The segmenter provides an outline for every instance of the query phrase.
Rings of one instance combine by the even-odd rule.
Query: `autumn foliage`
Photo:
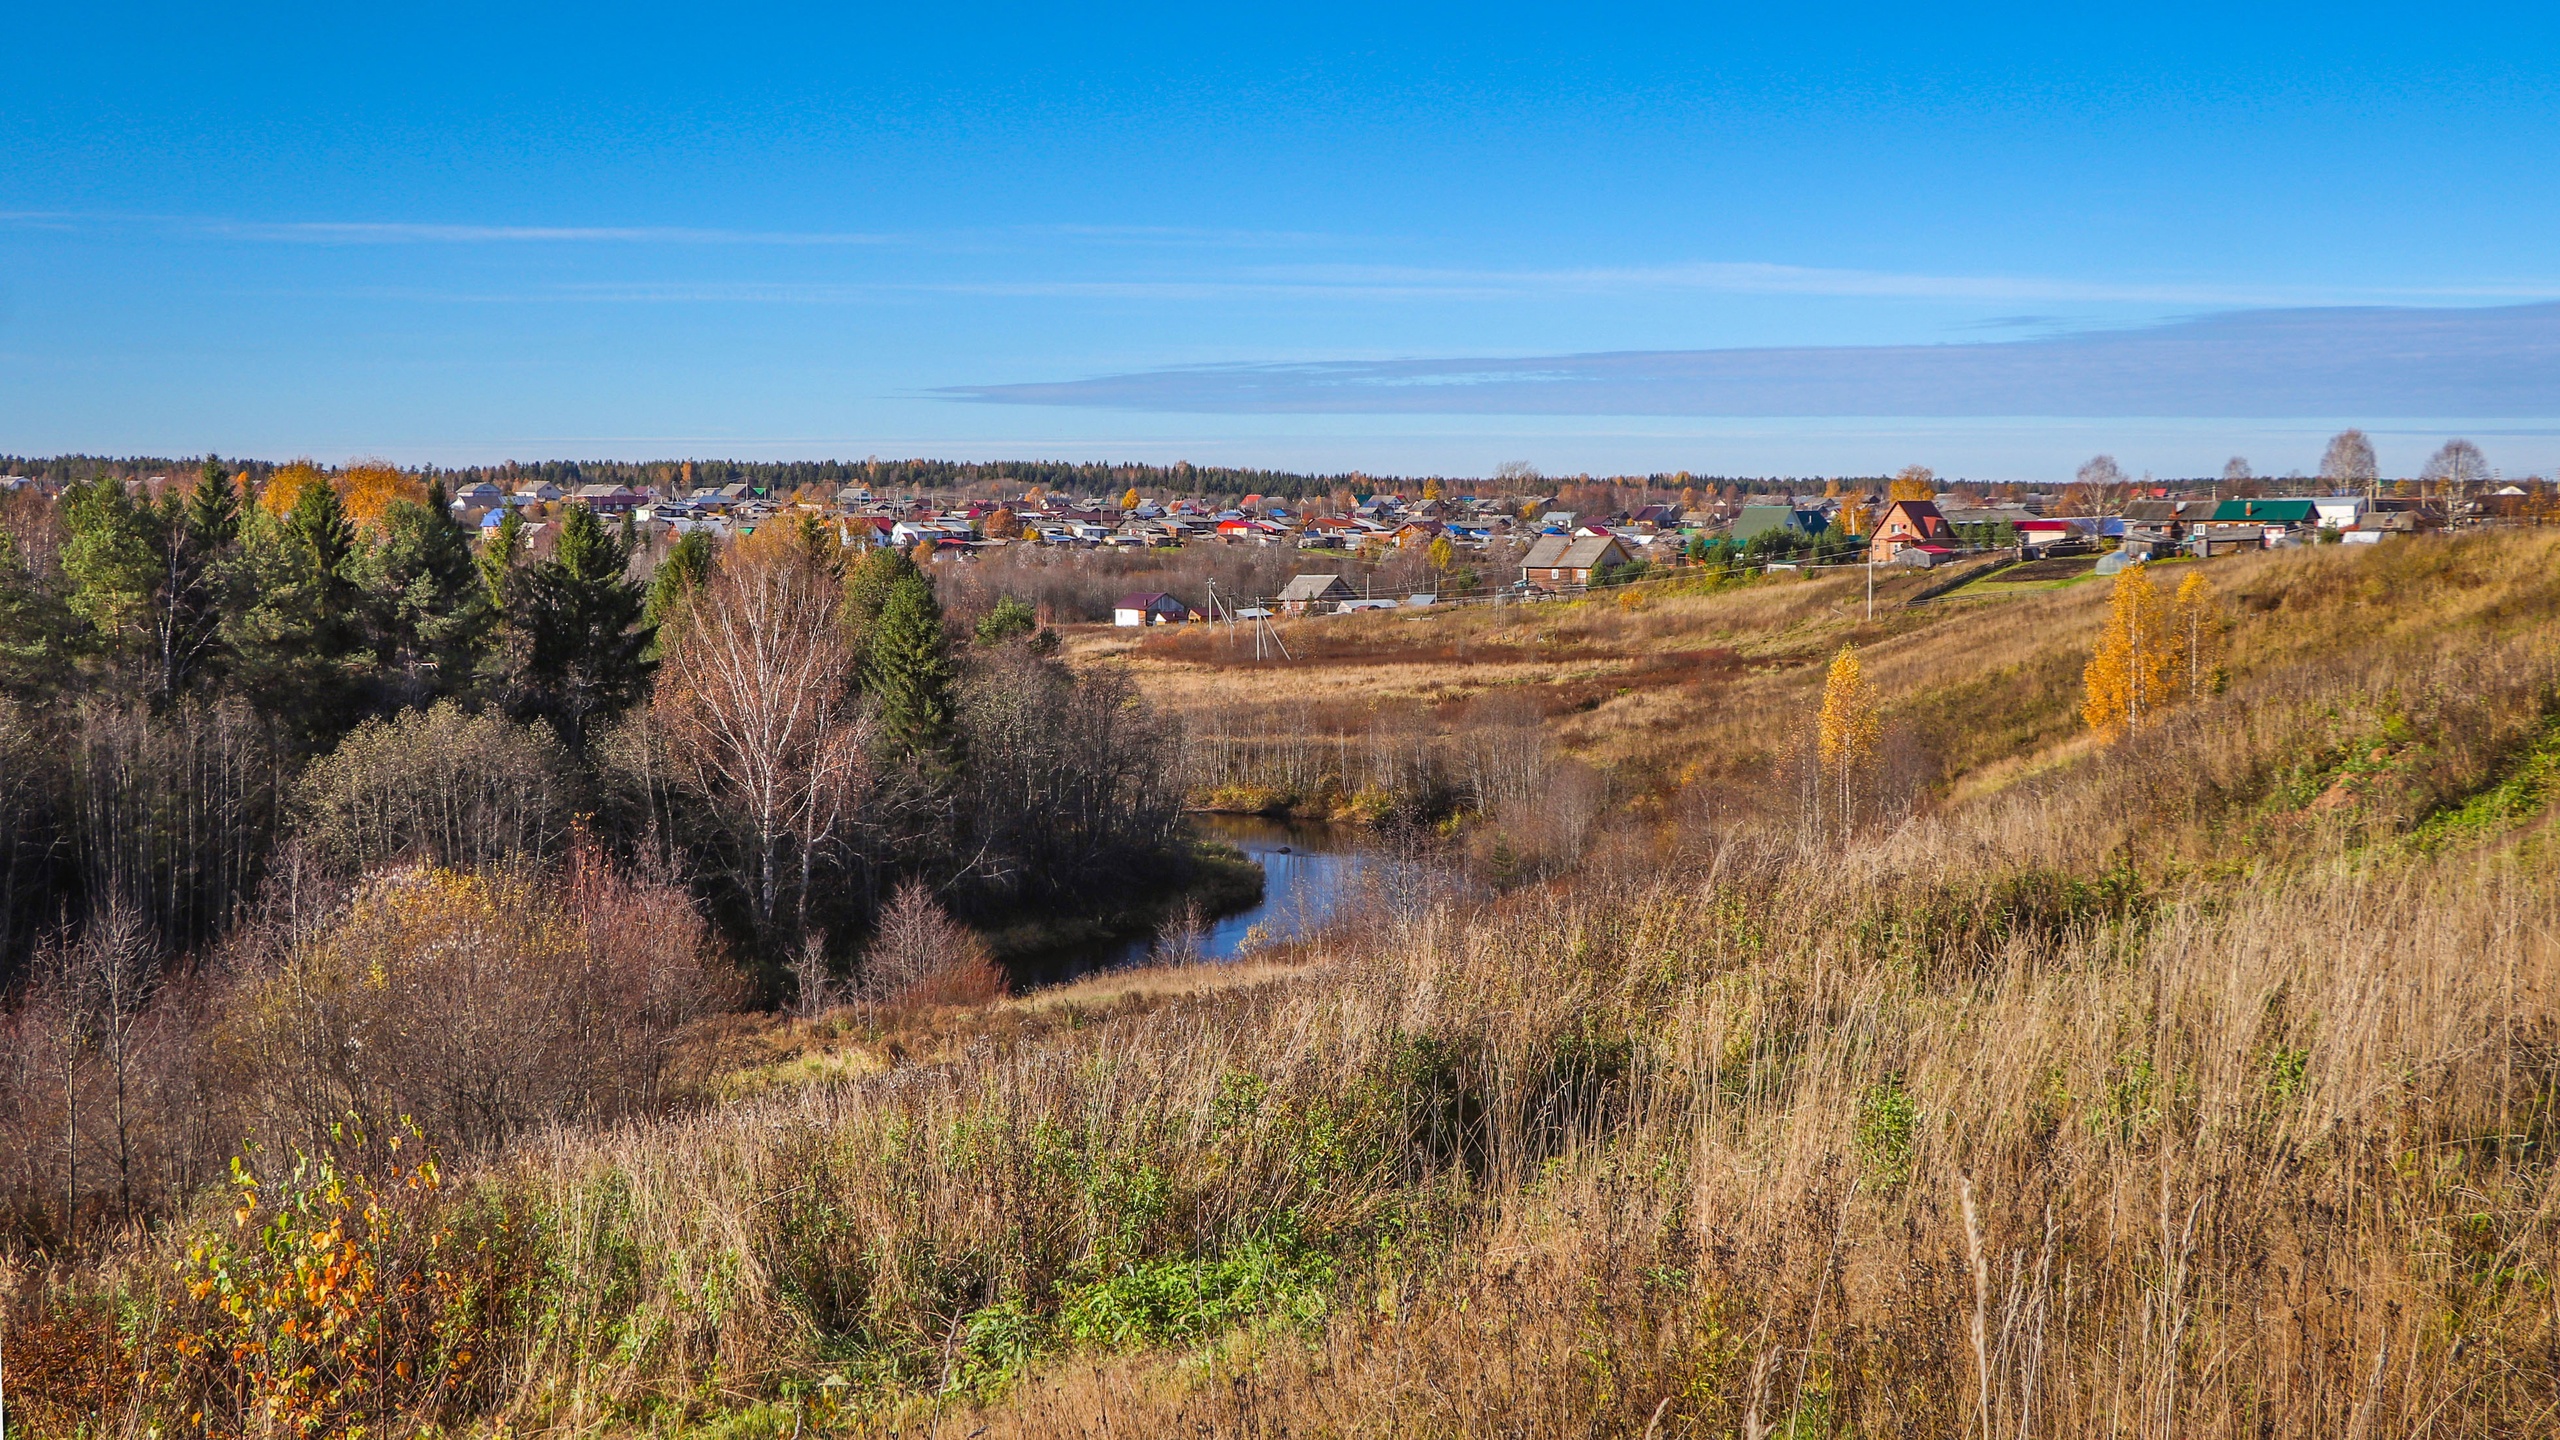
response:
[[[1866,680],[1854,646],[1843,644],[1829,667],[1817,729],[1817,752],[1825,787],[1835,802],[1837,822],[1844,832],[1853,827],[1858,789],[1876,762],[1882,731],[1875,688]]]
[[[2144,566],[2136,563],[2117,574],[2107,619],[2095,651],[2084,671],[2083,720],[2103,736],[2113,740],[2156,723],[2168,709],[2183,698],[2207,691],[2214,683],[2221,667],[2223,623],[2210,583],[2200,571],[2190,571],[2171,598],[2164,597]]]

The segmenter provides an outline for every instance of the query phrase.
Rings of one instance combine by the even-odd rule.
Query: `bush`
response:
[[[449,701],[388,720],[368,720],[307,770],[293,794],[294,831],[326,869],[348,878],[399,860],[421,859],[446,868],[472,869],[514,859],[545,861],[565,852],[581,791],[565,750],[548,727],[513,723],[494,713],[474,714]]]

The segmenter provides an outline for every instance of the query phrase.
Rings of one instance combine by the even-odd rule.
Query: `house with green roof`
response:
[[[2286,499],[2253,498],[2222,500],[2209,518],[2214,523],[2244,523],[2293,526],[2318,524],[2318,505],[2314,499]]]

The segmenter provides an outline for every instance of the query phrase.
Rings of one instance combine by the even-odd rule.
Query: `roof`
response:
[[[1157,608],[1160,602],[1181,603],[1165,592],[1146,592],[1125,595],[1115,602],[1115,609],[1147,610]]]
[[[1793,505],[1749,504],[1742,507],[1733,524],[1732,535],[1736,541],[1746,541],[1768,531],[1791,528],[1809,535],[1819,533],[1826,523],[1819,514],[1799,509]]]
[[[1560,558],[1573,543],[1569,537],[1557,535],[1542,536],[1533,543],[1521,563],[1526,568],[1551,568],[1559,564]]]
[[[2222,501],[2210,517],[2217,522],[2305,523],[2317,517],[2316,502],[2308,499],[2236,499]]]
[[[1338,594],[1349,595],[1350,589],[1339,574],[1304,574],[1292,578],[1283,588],[1277,598],[1283,601],[1306,601],[1330,598]]]
[[[1625,553],[1624,548],[1614,536],[1603,535],[1578,540],[1569,545],[1553,564],[1556,568],[1571,569],[1590,569],[1606,563],[1606,556],[1614,549],[1623,560]]]
[[[1898,507],[1911,519],[1922,522],[1934,518],[1944,523],[1944,515],[1933,501],[1917,499],[1890,500],[1884,512],[1889,514]]]

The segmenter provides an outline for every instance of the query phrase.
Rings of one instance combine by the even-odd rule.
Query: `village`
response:
[[[1967,560],[2080,561],[2037,578],[2111,574],[2128,562],[2326,543],[2362,544],[2468,526],[2538,522],[2559,507],[2547,482],[2472,487],[2376,481],[2359,493],[2270,494],[2305,482],[2080,484],[2041,490],[2012,485],[1942,485],[1917,466],[1886,482],[1827,482],[1811,493],[1721,485],[1681,486],[1659,499],[1602,510],[1572,507],[1561,493],[1445,493],[1443,481],[1303,500],[1275,496],[1055,495],[1036,489],[1000,498],[878,493],[861,486],[779,493],[742,482],[707,487],[470,483],[450,497],[457,517],[488,535],[515,514],[526,546],[539,553],[566,506],[625,521],[640,539],[662,541],[697,531],[725,539],[783,519],[815,518],[849,547],[895,546],[937,565],[965,567],[1007,553],[1126,555],[1134,576],[1162,552],[1237,547],[1302,555],[1298,573],[1266,594],[1220,592],[1213,578],[1196,593],[1133,589],[1111,604],[1110,623],[1131,626],[1556,598],[1707,565],[1733,574],[1864,566],[1926,570]]]

